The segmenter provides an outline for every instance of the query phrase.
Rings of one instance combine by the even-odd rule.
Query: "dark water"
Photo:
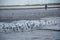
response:
[[[19,9],[13,10],[0,10],[0,21],[8,21],[21,20],[39,20],[40,18],[49,17],[60,17],[60,8],[52,8],[48,9],[27,9],[25,10],[21,9],[17,10]]]

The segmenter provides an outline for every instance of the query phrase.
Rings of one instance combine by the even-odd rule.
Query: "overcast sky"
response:
[[[40,4],[51,3],[60,3],[60,0],[0,0],[0,5],[20,5],[31,4]]]

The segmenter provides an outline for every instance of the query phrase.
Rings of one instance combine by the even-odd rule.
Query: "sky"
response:
[[[54,3],[60,3],[60,0],[0,0],[0,5],[21,5],[32,4],[43,4]]]

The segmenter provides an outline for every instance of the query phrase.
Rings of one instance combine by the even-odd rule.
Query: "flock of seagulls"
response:
[[[0,32],[21,32],[26,31],[37,30],[41,29],[44,25],[45,26],[47,21],[43,20],[32,20],[34,21],[30,20],[22,20],[18,21],[15,21],[11,23],[3,23],[5,22],[0,23]],[[50,20],[48,23],[49,24],[51,24]]]

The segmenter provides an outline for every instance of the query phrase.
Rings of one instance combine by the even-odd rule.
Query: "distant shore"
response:
[[[12,10],[15,9],[13,10],[18,9],[44,9],[45,7],[45,5],[47,5],[47,8],[60,8],[60,3],[53,3],[49,4],[35,4],[25,5],[0,5],[0,10]]]

